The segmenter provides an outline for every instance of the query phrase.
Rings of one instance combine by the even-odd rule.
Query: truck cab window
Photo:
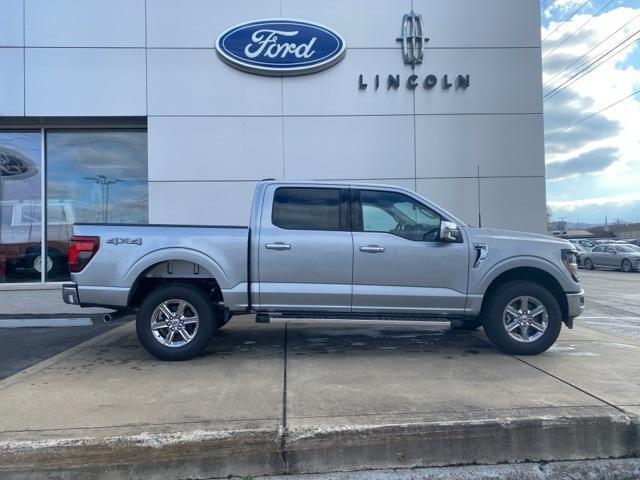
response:
[[[362,224],[364,232],[381,232],[393,234],[414,241],[437,241],[441,219],[440,215],[424,205],[409,197],[399,193],[384,191],[363,190],[360,194],[362,209]]]
[[[340,231],[340,189],[326,188],[284,188],[277,189],[274,195],[272,218],[273,225],[287,230],[317,230]]]

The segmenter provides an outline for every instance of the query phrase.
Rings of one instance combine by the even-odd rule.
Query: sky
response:
[[[540,0],[543,74],[543,93],[547,186],[547,202],[551,209],[554,220],[599,224],[604,223],[605,214],[609,221],[640,222],[640,93],[630,96],[640,90],[640,0]]]

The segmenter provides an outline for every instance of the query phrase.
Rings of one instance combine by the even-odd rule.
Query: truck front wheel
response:
[[[136,327],[139,340],[146,350],[158,359],[172,361],[185,360],[195,357],[205,348],[215,328],[215,313],[210,301],[202,290],[187,284],[174,284],[157,288],[146,297],[141,305],[137,316]]]
[[[544,287],[536,283],[525,281],[514,281],[503,285],[487,299],[488,303],[483,325],[485,332],[494,345],[503,352],[515,355],[532,355],[542,353],[554,344],[560,333],[562,321],[562,313],[558,302],[552,293]]]

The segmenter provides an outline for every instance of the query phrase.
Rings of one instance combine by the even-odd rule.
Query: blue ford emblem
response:
[[[346,52],[345,42],[338,34],[324,26],[306,21],[286,19],[270,19],[249,22],[235,26],[222,33],[216,40],[216,49],[219,56],[231,66],[248,72],[266,75],[297,75],[315,72],[330,67],[342,59]]]

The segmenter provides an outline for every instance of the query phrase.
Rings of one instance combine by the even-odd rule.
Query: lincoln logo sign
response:
[[[216,40],[216,50],[221,59],[236,68],[252,73],[267,75],[298,75],[312,73],[330,67],[342,59],[346,52],[345,42],[338,34],[324,26],[306,21],[286,19],[271,19],[250,22],[235,26],[222,33]]]

